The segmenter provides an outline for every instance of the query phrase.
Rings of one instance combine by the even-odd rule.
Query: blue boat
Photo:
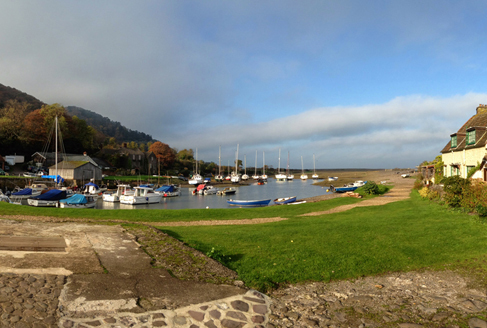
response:
[[[297,197],[298,196],[293,196],[291,197],[279,198],[274,200],[274,203],[278,205],[281,205],[295,202]]]
[[[232,206],[266,206],[270,203],[271,199],[261,200],[234,200],[230,199],[226,201],[228,202],[227,203]]]
[[[52,189],[41,195],[34,197],[28,199],[28,205],[39,207],[54,207],[58,205],[59,200],[68,198],[65,190],[53,189]]]
[[[354,191],[368,182],[366,181],[357,181],[351,184],[341,187],[335,187],[332,185],[330,186],[330,190],[333,192],[339,193],[350,192]]]
[[[86,196],[82,194],[76,194],[71,197],[66,199],[61,199],[57,205],[55,206],[62,208],[94,208],[96,204],[96,201],[93,196]]]

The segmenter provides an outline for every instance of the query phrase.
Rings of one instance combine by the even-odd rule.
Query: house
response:
[[[471,178],[487,181],[487,115],[487,105],[481,103],[476,110],[476,114],[469,119],[458,131],[450,135],[450,140],[441,152],[444,165],[444,176],[449,177],[457,175],[466,178],[469,171],[480,163],[481,165],[480,170],[475,173]]]
[[[120,168],[132,169],[138,172],[150,174],[150,175],[157,174],[157,159],[154,153],[150,152],[145,153],[138,149],[132,149],[125,147],[121,147],[116,149],[105,148],[100,151],[99,155],[107,160],[115,166],[117,166]],[[125,158],[129,161],[124,160],[120,160],[120,158]]]
[[[91,180],[91,179],[98,180],[102,180],[102,171],[100,167],[87,160],[81,161],[63,161],[55,165],[49,167],[49,175],[59,175],[66,180],[75,180],[76,184],[80,185]]]
[[[43,163],[40,166],[50,167],[56,164],[56,153],[52,152],[44,153],[37,152],[32,155],[32,159],[34,163]],[[57,159],[58,163],[62,161],[86,161],[91,163],[97,166],[99,165],[89,156],[85,153],[81,155],[77,154],[58,153]]]

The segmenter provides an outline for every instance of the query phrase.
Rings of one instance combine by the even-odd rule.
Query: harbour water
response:
[[[199,195],[192,195],[191,193],[194,188],[181,188],[181,196],[162,199],[161,203],[145,205],[126,205],[118,203],[112,203],[104,202],[99,198],[96,207],[98,209],[194,209],[215,208],[229,208],[234,207],[227,204],[227,199],[242,200],[250,200],[269,199],[273,200],[277,198],[296,196],[298,200],[305,198],[317,196],[329,193],[326,187],[312,185],[315,180],[307,180],[303,181],[299,179],[291,181],[277,181],[273,179],[269,179],[265,185],[257,185],[257,183],[253,183],[249,185],[236,186],[236,194],[224,196],[212,195],[205,196]]]

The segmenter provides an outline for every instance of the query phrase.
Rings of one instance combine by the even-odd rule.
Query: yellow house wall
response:
[[[466,179],[467,173],[467,166],[475,166],[480,163],[486,154],[486,149],[482,147],[483,148],[477,148],[466,150],[446,153],[442,154],[442,159],[445,164],[445,176],[450,178],[451,174],[451,163],[460,163],[460,176]],[[483,176],[481,171],[477,171],[472,178],[482,178]]]

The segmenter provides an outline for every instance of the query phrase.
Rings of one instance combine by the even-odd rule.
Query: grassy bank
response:
[[[159,222],[243,219],[278,217],[289,218],[284,221],[257,225],[223,226],[162,227],[161,230],[206,253],[213,249],[212,256],[222,260],[230,268],[236,271],[249,287],[265,290],[282,284],[313,280],[325,281],[380,274],[393,271],[408,271],[427,267],[432,268],[444,267],[465,269],[481,278],[486,276],[487,250],[487,226],[476,216],[455,212],[437,204],[422,200],[415,191],[410,199],[385,205],[356,208],[344,212],[313,217],[300,217],[305,213],[330,209],[334,207],[362,201],[354,198],[339,198],[296,206],[275,206],[262,208],[242,209],[162,210],[112,210],[58,209],[38,208],[0,203],[0,215],[30,215],[93,220],[113,220],[129,222]]]
[[[275,287],[282,283],[291,283],[310,280],[325,281],[379,274],[394,271],[406,271],[429,267],[439,267],[475,258],[484,258],[487,253],[487,227],[473,216],[452,212],[441,206],[424,201],[415,193],[411,199],[382,206],[356,208],[345,212],[314,217],[292,217],[286,221],[255,226],[170,227],[164,231],[186,242],[191,246],[206,252],[214,248],[219,256],[223,255],[228,266],[238,272],[241,278],[249,286],[263,290]]]

